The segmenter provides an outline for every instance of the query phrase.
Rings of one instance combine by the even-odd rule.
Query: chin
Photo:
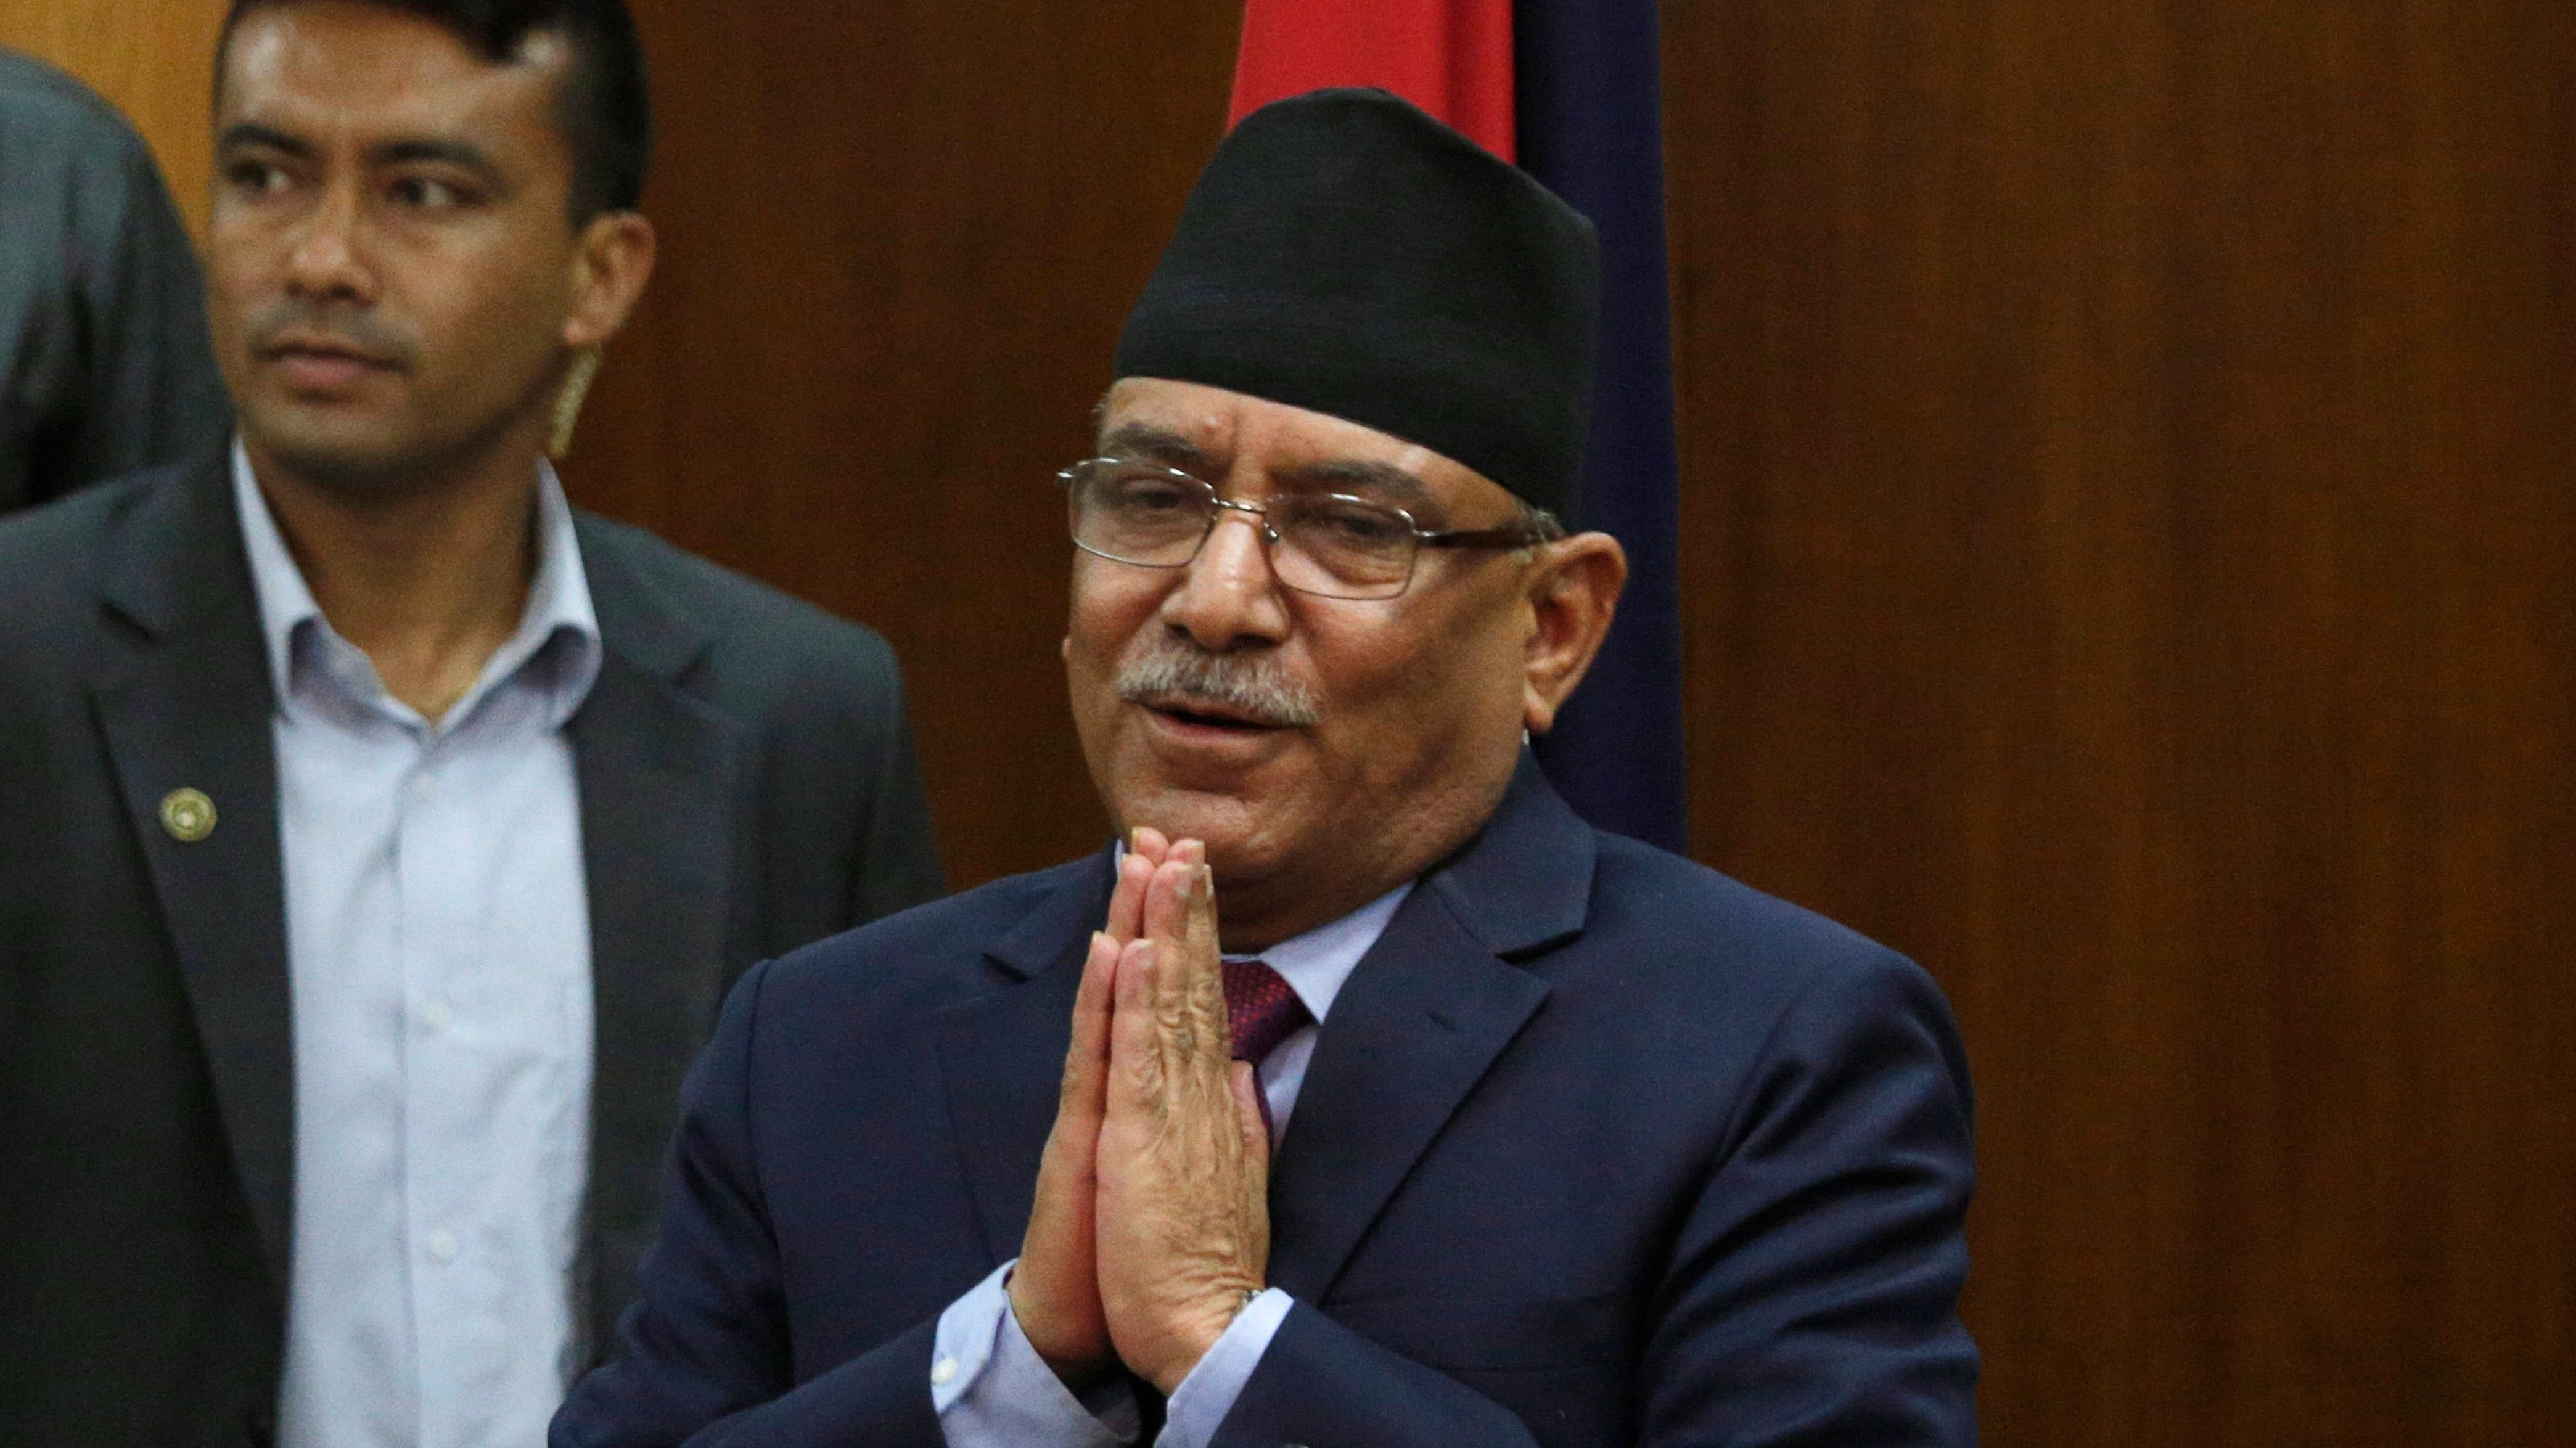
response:
[[[382,431],[358,418],[330,415],[329,410],[290,405],[243,410],[241,421],[242,430],[265,452],[299,471],[334,472],[355,469],[380,469],[401,450]]]
[[[1198,839],[1207,845],[1210,863],[1220,876],[1262,873],[1280,822],[1277,806],[1246,795],[1185,788],[1158,781],[1125,793],[1118,814],[1129,826],[1148,826],[1173,839]]]
[[[306,482],[353,497],[382,499],[409,491],[422,463],[422,449],[410,439],[390,437],[374,428],[293,425],[277,427],[245,414],[242,424],[246,436],[253,440],[258,451]]]

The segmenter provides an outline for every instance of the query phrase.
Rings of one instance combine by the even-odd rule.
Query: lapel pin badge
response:
[[[159,810],[160,820],[166,832],[180,843],[197,843],[212,835],[217,822],[217,810],[209,796],[196,788],[182,788],[171,792],[162,799]]]

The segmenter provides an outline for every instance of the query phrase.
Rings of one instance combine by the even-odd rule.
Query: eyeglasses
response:
[[[1095,457],[1057,474],[1067,493],[1071,534],[1076,547],[1099,557],[1136,566],[1179,569],[1194,560],[1225,509],[1253,516],[1274,574],[1283,586],[1309,594],[1336,599],[1385,600],[1406,592],[1420,548],[1518,548],[1546,541],[1535,527],[1525,522],[1495,529],[1424,531],[1405,510],[1347,494],[1286,492],[1259,504],[1224,499],[1210,483],[1176,469],[1119,459]]]

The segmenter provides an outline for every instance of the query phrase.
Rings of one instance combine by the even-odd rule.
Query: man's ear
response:
[[[634,211],[610,211],[593,218],[582,229],[573,259],[572,302],[564,324],[563,343],[568,350],[576,352],[605,344],[623,326],[644,289],[654,267],[657,243],[654,228],[644,216]]]
[[[1533,623],[1524,656],[1524,725],[1533,734],[1545,734],[1552,726],[1556,714],[1581,681],[1607,636],[1628,571],[1623,547],[1609,534],[1589,532],[1541,546],[1529,577],[1527,597]]]

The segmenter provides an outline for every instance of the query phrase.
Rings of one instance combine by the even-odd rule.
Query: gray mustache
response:
[[[1122,699],[1135,704],[1213,705],[1272,727],[1292,728],[1312,726],[1319,716],[1314,693],[1287,672],[1274,656],[1211,653],[1166,636],[1144,645],[1123,663],[1113,684]]]

